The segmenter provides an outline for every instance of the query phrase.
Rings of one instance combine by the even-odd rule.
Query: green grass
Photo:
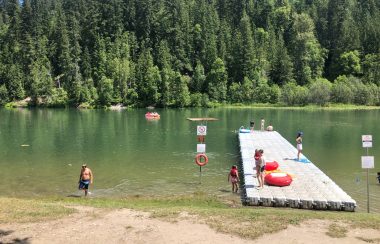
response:
[[[380,106],[367,106],[363,105],[343,104],[329,104],[325,106],[312,105],[300,106],[288,106],[280,104],[265,104],[260,103],[256,104],[230,104],[222,105],[219,107],[230,108],[240,108],[244,109],[249,108],[257,108],[274,109],[295,110],[306,110],[310,111],[317,110],[329,110],[333,111],[338,110],[376,110],[380,109]]]
[[[0,198],[0,223],[28,222],[46,220],[59,218],[75,212],[75,210],[66,207],[62,204],[58,204],[60,203],[36,199],[27,199],[5,198]]]
[[[36,199],[14,199],[0,198],[0,223],[9,222],[14,222],[37,221],[48,218],[59,218],[73,212],[72,208],[64,208],[74,205],[90,206],[97,208],[114,209],[127,208],[142,211],[150,212],[152,218],[157,218],[168,221],[176,222],[180,213],[187,212],[188,219],[208,224],[211,227],[220,232],[238,235],[242,237],[254,239],[266,233],[273,233],[287,228],[288,225],[298,225],[304,221],[316,219],[323,220],[327,220],[333,223],[329,229],[329,233],[340,232],[337,234],[330,234],[338,238],[344,236],[348,229],[357,228],[371,228],[376,230],[380,230],[380,214],[374,214],[343,212],[317,211],[283,208],[251,207],[239,205],[225,199],[220,199],[214,196],[210,196],[200,193],[186,196],[156,197],[148,197],[150,198],[136,196],[120,199],[122,198],[67,198],[59,197]]]
[[[336,238],[342,238],[346,237],[346,235],[348,231],[346,227],[335,223],[334,223],[329,226],[328,231],[326,234],[331,237]]]

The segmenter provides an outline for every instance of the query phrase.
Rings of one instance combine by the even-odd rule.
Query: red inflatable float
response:
[[[195,163],[200,166],[203,166],[207,164],[208,162],[208,156],[207,158],[206,154],[202,154],[204,153],[200,154],[197,154],[195,158]],[[204,160],[202,163],[202,159]]]
[[[288,174],[283,172],[272,172],[274,173],[267,174],[264,179],[265,179],[265,181],[268,185],[279,186],[286,186],[290,185],[292,181],[292,177]]]
[[[277,161],[272,161],[274,162],[266,162],[265,167],[265,171],[269,171],[278,170],[276,169],[280,166],[279,165]]]
[[[156,119],[160,119],[160,115],[158,113],[154,112],[148,112],[145,114],[145,118],[148,119],[153,119],[151,120]]]

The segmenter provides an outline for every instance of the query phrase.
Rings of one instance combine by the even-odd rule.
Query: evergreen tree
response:
[[[173,93],[174,106],[179,107],[185,107],[189,105],[190,103],[190,94],[189,92],[187,83],[189,82],[189,77],[185,76],[181,76],[180,72],[176,72],[174,78],[173,85],[173,89],[174,95]]]
[[[289,82],[290,82],[294,81],[293,76],[293,64],[291,59],[288,53],[281,34],[278,36],[278,40],[274,43],[276,44],[272,47],[274,50],[274,56],[272,57],[271,68],[269,73],[269,77],[271,78],[272,83],[280,85],[283,85]]]
[[[314,34],[314,25],[310,17],[306,14],[294,14],[294,22],[292,27],[291,42],[291,52],[293,57],[294,63],[294,71],[296,80],[298,84],[303,85],[310,83],[312,80],[322,76],[323,72],[325,53],[326,51],[320,45]]]
[[[209,96],[211,100],[219,102],[223,102],[226,101],[227,91],[227,74],[223,61],[219,58],[217,58],[212,67],[207,77],[208,91]]]
[[[145,49],[141,54],[136,67],[136,76],[139,98],[140,103],[144,106],[156,105],[158,103],[160,95],[158,92],[158,87],[161,82],[161,78],[158,67],[154,66],[152,57],[149,49]]]

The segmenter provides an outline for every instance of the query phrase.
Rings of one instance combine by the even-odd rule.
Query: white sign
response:
[[[197,144],[197,153],[205,153],[206,151],[206,144]]]
[[[374,168],[374,156],[362,156],[361,158],[362,168],[365,169],[370,169]]]
[[[207,126],[197,126],[197,135],[206,135],[207,133]]]
[[[362,147],[365,148],[371,148],[372,146],[372,135],[362,135]]]

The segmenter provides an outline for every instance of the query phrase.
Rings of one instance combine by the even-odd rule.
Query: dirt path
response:
[[[167,222],[152,218],[149,218],[149,213],[139,212],[127,209],[113,210],[103,210],[87,207],[76,207],[79,212],[58,220],[44,222],[21,224],[14,224],[0,225],[0,243],[84,243],[88,244],[95,243],[157,243],[161,244],[184,243],[219,243],[223,244],[258,243],[369,243],[357,238],[358,237],[365,237],[375,242],[380,240],[380,233],[372,230],[351,230],[345,238],[332,238],[326,235],[328,223],[323,221],[312,221],[299,226],[291,226],[285,230],[274,234],[265,235],[257,240],[247,240],[234,236],[217,232],[203,224],[193,223],[186,214],[174,222]]]

